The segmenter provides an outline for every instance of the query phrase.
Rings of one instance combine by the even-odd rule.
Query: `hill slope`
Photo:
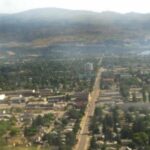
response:
[[[84,11],[76,11],[60,9],[50,8],[45,9],[39,9],[31,10],[24,12],[16,14],[8,15],[0,15],[0,38],[1,42],[15,41],[24,42],[30,42],[32,41],[37,42],[41,42],[42,39],[43,42],[50,41],[51,43],[60,42],[98,42],[107,40],[111,39],[115,40],[116,38],[121,40],[127,38],[141,38],[149,35],[150,27],[150,15],[148,14],[144,15],[131,13],[132,14],[125,14],[125,15],[112,12],[107,12],[99,13]]]

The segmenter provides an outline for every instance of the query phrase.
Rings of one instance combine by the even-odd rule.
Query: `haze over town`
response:
[[[149,14],[150,2],[147,0],[104,0],[42,0],[0,0],[0,150],[150,150],[150,12]]]

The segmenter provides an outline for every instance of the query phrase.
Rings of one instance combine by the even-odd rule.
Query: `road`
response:
[[[100,67],[97,72],[96,79],[95,77],[95,82],[93,87],[93,91],[89,94],[89,98],[86,110],[85,109],[85,114],[82,119],[80,125],[81,129],[78,135],[77,136],[78,141],[77,143],[73,149],[76,150],[88,150],[90,140],[89,129],[90,119],[94,114],[95,107],[95,103],[99,96],[100,88],[99,89],[100,84],[100,80],[101,74],[103,70],[103,69],[104,68]],[[103,57],[101,57],[100,61],[98,63],[99,67],[100,66],[103,59]]]

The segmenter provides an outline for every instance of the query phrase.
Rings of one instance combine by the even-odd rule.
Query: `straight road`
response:
[[[80,132],[77,137],[78,141],[74,148],[74,150],[88,150],[89,145],[90,141],[89,129],[90,119],[94,114],[95,107],[95,103],[99,96],[100,88],[99,89],[100,85],[100,82],[101,74],[103,70],[103,69],[104,68],[100,67],[97,72],[96,79],[95,77],[95,82],[93,87],[93,91],[89,94],[89,98],[86,110],[85,109],[85,114],[82,119],[80,125],[81,129]],[[102,56],[99,62],[98,61],[98,66],[100,66],[103,59],[103,58]]]

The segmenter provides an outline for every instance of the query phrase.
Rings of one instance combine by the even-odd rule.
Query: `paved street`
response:
[[[89,145],[90,140],[89,129],[90,118],[93,116],[95,108],[95,103],[98,97],[99,97],[99,93],[100,89],[99,88],[100,84],[100,80],[101,74],[103,70],[104,69],[100,67],[98,70],[95,81],[93,88],[93,90],[89,95],[89,99],[87,107],[85,111],[85,114],[83,118],[82,117],[81,125],[80,123],[81,128],[80,132],[77,137],[78,141],[74,148],[74,150],[87,150]],[[103,57],[102,57],[98,63],[99,67],[102,61]]]

